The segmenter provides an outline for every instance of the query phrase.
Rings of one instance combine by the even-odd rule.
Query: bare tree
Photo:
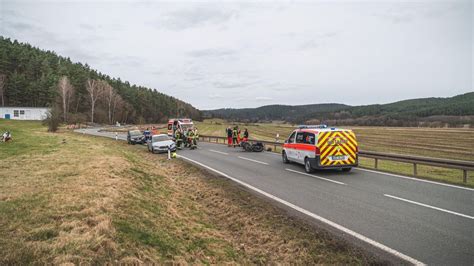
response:
[[[109,124],[112,124],[113,112],[115,108],[116,104],[116,99],[118,96],[118,95],[115,90],[111,85],[104,81],[104,94],[106,102],[108,109],[108,116]]]
[[[5,89],[4,91],[6,80],[6,75],[4,74],[0,74],[0,94],[2,106],[4,106],[4,93]]]
[[[91,103],[91,122],[94,123],[94,117],[95,105],[97,101],[102,94],[103,89],[103,85],[101,81],[94,80],[88,79],[86,83],[86,89],[89,94],[90,99]]]
[[[116,112],[117,108],[122,109],[123,109],[125,101],[124,103],[124,101],[119,94],[116,94],[113,101],[112,114],[112,121],[116,121]]]
[[[67,115],[69,111],[70,102],[73,94],[74,92],[74,88],[69,81],[69,80],[66,76],[62,76],[59,81],[58,86],[60,96],[62,101],[63,117],[64,122],[68,121],[67,120]]]

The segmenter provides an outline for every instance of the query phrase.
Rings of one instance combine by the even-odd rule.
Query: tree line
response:
[[[118,78],[114,78],[90,68],[89,64],[76,63],[51,51],[45,51],[27,44],[6,38],[0,37],[0,105],[5,106],[38,107],[56,107],[60,109],[64,121],[70,123],[84,122],[88,121],[100,123],[113,123],[117,121],[124,123],[153,123],[164,122],[171,116],[189,117],[197,120],[201,119],[201,112],[188,103],[146,87],[133,85]]]
[[[474,92],[470,92],[452,97],[442,98],[426,98],[401,101],[388,104],[377,104],[362,106],[350,106],[339,104],[323,104],[292,106],[282,105],[270,105],[257,108],[233,109],[222,109],[203,111],[204,117],[211,118],[222,118],[228,120],[242,122],[266,122],[278,120],[296,124],[318,124],[323,123],[331,125],[381,126],[422,126],[431,127],[450,126],[454,127],[467,125],[474,126]]]

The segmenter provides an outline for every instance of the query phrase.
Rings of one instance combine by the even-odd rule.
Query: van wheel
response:
[[[352,168],[348,167],[350,168],[342,168],[342,171],[345,172],[350,172]]]
[[[310,162],[308,158],[306,158],[305,161],[305,171],[308,173],[312,173],[314,170],[311,166]]]
[[[283,150],[282,155],[282,159],[283,163],[287,164],[291,162],[288,160],[285,150],[284,152]]]

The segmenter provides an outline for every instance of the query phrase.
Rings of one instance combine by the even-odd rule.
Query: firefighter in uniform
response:
[[[235,146],[239,144],[238,141],[238,128],[239,127],[235,126],[232,132],[232,136],[233,146],[235,149]]]
[[[183,135],[179,129],[176,133],[176,143],[177,149],[180,149],[181,151],[181,147],[183,140]]]
[[[198,131],[196,127],[192,132],[192,136],[191,149],[196,149],[197,147],[197,141],[199,137]]]
[[[189,143],[187,143],[191,149],[194,149],[193,146],[194,133],[190,128],[188,131],[187,138],[187,142]]]

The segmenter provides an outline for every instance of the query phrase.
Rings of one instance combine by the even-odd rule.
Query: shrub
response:
[[[61,119],[61,114],[58,108],[54,107],[48,111],[46,118],[43,120],[43,124],[47,126],[48,128],[48,132],[56,132],[60,124],[62,117]]]

